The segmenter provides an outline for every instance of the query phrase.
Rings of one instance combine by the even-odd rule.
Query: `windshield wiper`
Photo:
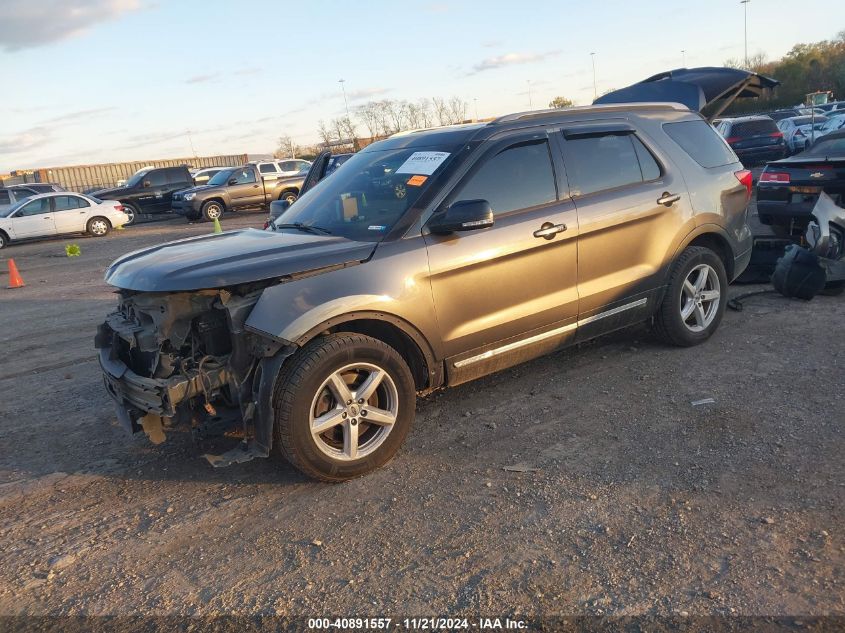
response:
[[[322,234],[327,235],[331,234],[331,231],[322,227],[311,225],[309,225],[299,222],[290,223],[274,225],[275,229],[293,228],[304,232],[308,232],[314,234]]]

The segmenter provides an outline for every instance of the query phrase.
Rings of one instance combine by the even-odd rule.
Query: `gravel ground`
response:
[[[69,614],[361,616],[519,614],[545,619],[558,615],[845,615],[845,482],[842,399],[845,380],[844,297],[819,297],[807,303],[765,294],[748,300],[743,313],[729,312],[711,341],[693,349],[672,349],[655,342],[644,327],[633,328],[433,396],[419,403],[414,429],[396,460],[371,476],[340,485],[314,484],[283,462],[264,459],[215,471],[186,434],[174,434],[160,447],[121,431],[103,387],[93,348],[94,329],[115,301],[102,277],[105,266],[122,253],[168,239],[212,230],[178,221],[133,227],[101,239],[79,237],[13,246],[0,252],[0,266],[14,256],[28,287],[7,291],[5,271],[0,279],[0,615]],[[224,220],[224,227],[259,225],[264,217],[251,214]],[[64,244],[79,243],[83,255],[66,259]]]

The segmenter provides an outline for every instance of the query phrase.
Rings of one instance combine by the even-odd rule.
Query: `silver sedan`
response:
[[[86,233],[98,237],[106,235],[112,228],[124,225],[128,222],[128,217],[119,202],[107,200],[103,201],[93,197],[71,192],[53,192],[29,197],[0,212],[0,249],[13,241],[34,239],[70,233]]]

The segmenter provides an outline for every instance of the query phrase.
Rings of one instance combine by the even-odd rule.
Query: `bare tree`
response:
[[[451,122],[451,115],[449,105],[444,98],[434,97],[432,100],[435,117],[440,125],[449,125]]]
[[[458,97],[452,97],[449,102],[449,111],[451,119],[451,123],[455,124],[460,123],[466,119],[467,102]]]
[[[370,101],[365,104],[357,108],[356,114],[359,120],[363,122],[371,137],[377,137],[380,133],[380,117],[377,103]]]
[[[405,124],[406,118],[407,102],[390,100],[384,100],[385,110],[390,127],[389,133],[395,133],[406,129]]]
[[[323,144],[327,144],[331,142],[332,138],[332,131],[326,124],[322,119],[318,123],[318,136]]]
[[[332,124],[337,136],[338,140],[353,139],[356,135],[356,129],[353,121],[348,117],[341,117],[333,120]]]
[[[273,155],[277,158],[296,158],[297,153],[300,153],[298,147],[289,135],[282,135],[279,139],[277,149]]]

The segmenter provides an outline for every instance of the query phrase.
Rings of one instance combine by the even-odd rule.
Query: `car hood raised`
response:
[[[115,261],[106,271],[105,279],[109,284],[124,289],[148,292],[171,292],[218,288],[281,277],[339,265],[360,263],[370,259],[378,243],[350,241],[344,238],[298,233],[263,231],[255,229],[240,230],[174,241],[128,254]]]

